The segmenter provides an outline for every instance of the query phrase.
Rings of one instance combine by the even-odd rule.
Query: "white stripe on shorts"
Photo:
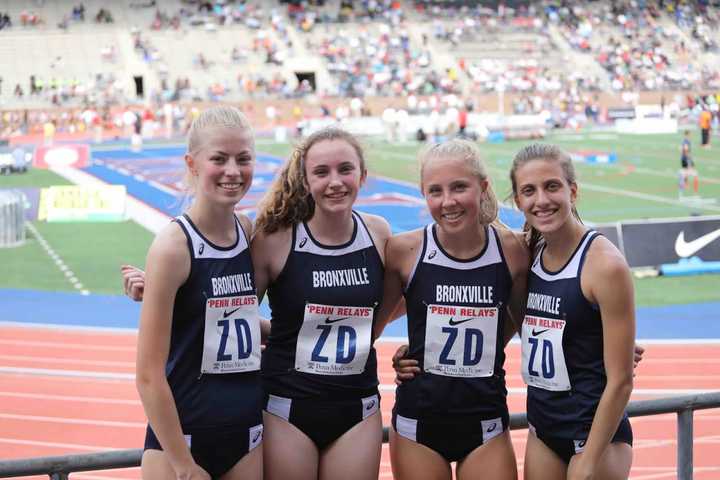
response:
[[[397,415],[396,414],[396,430],[398,434],[413,441],[417,442],[417,419],[413,419]]]
[[[483,444],[487,443],[491,439],[503,433],[503,428],[502,421],[500,417],[497,418],[486,420],[481,421],[482,432],[483,436]]]
[[[362,418],[364,419],[371,415],[375,413],[379,410],[379,399],[377,394],[362,399],[362,407],[363,411],[362,414]]]
[[[292,399],[273,395],[269,395],[269,397],[267,405],[266,410],[270,413],[277,416],[289,421]]]
[[[259,424],[249,429],[249,434],[248,451],[252,451],[256,447],[261,444],[263,435],[263,424]]]

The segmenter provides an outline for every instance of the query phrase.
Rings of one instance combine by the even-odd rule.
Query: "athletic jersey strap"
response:
[[[599,232],[592,230],[587,230],[580,243],[566,264],[558,272],[551,272],[544,267],[542,261],[542,255],[545,249],[545,245],[540,249],[535,258],[531,269],[537,276],[546,281],[553,281],[565,279],[569,279],[578,277],[586,252],[591,242]]]
[[[237,217],[235,217],[236,239],[234,245],[227,247],[221,247],[214,244],[205,237],[197,228],[187,214],[175,217],[174,221],[180,225],[188,239],[193,259],[197,258],[214,259],[228,259],[233,258],[248,248],[248,243],[247,238]]]
[[[335,246],[323,245],[315,239],[304,221],[295,225],[293,251],[326,256],[340,256],[370,247],[375,245],[367,228],[357,212],[352,212],[353,226],[353,232],[349,241],[344,244]]]

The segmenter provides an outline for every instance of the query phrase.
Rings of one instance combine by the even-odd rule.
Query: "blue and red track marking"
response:
[[[142,153],[123,150],[93,152],[93,165],[83,170],[108,183],[126,185],[129,194],[149,205],[171,216],[179,214],[182,208],[180,184],[185,167],[182,158],[186,150],[180,147],[168,148],[145,149]],[[371,176],[361,191],[356,203],[358,210],[380,215],[387,219],[395,233],[419,228],[431,221],[423,199],[417,187],[404,183]],[[263,195],[282,165],[282,160],[271,155],[258,154],[253,185],[239,206],[252,216],[254,207]],[[521,213],[503,207],[500,219],[512,228],[520,227],[523,221]]]

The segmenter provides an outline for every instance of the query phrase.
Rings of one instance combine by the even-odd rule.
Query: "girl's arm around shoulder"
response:
[[[422,229],[396,235],[389,238],[385,248],[385,267],[383,301],[377,317],[374,332],[374,338],[379,337],[386,325],[397,317],[393,314],[398,311],[398,306],[402,299],[403,289],[413,267],[419,251],[422,246],[423,230]]]
[[[386,219],[380,216],[366,213],[359,213],[366,225],[370,233],[383,262],[385,262],[385,252],[387,243],[392,234],[390,226]]]
[[[253,235],[251,242],[251,253],[253,264],[257,294],[259,301],[262,301],[268,287],[277,277],[281,272],[287,260],[292,244],[292,227],[287,227],[271,233],[267,233],[262,231],[256,231]]]
[[[530,255],[522,234],[513,231],[505,228],[497,229],[507,264],[512,280],[512,286],[509,303],[507,309],[512,321],[512,325],[506,324],[504,335],[504,339],[506,344],[514,335],[516,331],[520,331],[524,316],[527,298],[527,281],[530,258]]]

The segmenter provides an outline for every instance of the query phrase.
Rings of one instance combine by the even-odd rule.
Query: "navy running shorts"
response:
[[[263,432],[262,417],[256,419],[253,425],[205,428],[186,431],[183,429],[185,438],[194,460],[197,464],[208,472],[212,478],[218,478],[227,472],[248,453],[261,444]],[[144,450],[162,450],[160,443],[149,425],[147,426]]]
[[[379,392],[366,397],[357,399],[329,399],[305,398],[293,399],[270,394],[266,395],[265,410],[269,413],[284,419],[296,427],[312,440],[318,449],[322,451],[348,431],[366,418],[379,411],[380,401]]]
[[[509,416],[507,410],[497,413],[497,417],[485,418],[475,415],[457,415],[441,417],[434,419],[414,419],[401,416],[393,408],[392,423],[393,427],[400,436],[421,444],[437,452],[448,462],[459,462],[474,450],[507,430],[509,425]]]
[[[583,451],[587,437],[580,439],[571,439],[559,438],[546,433],[537,431],[532,425],[529,425],[530,431],[568,465],[573,456]],[[611,440],[611,443],[619,442],[626,443],[631,446],[633,445],[633,434],[629,419],[626,417],[621,421],[617,430]]]

